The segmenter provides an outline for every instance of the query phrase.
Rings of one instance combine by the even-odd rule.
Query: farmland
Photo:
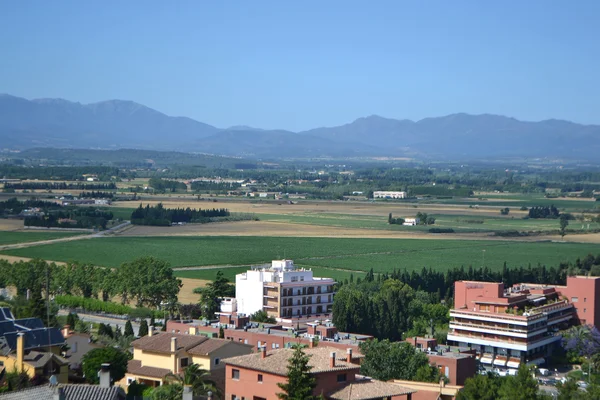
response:
[[[45,240],[49,240],[62,238],[80,235],[80,233],[74,232],[57,232],[49,231],[45,232],[35,231],[22,231],[14,232],[0,231],[0,245],[4,245],[11,244],[33,242]]]
[[[598,254],[598,246],[594,244],[574,243],[501,241],[384,239],[265,237],[213,237],[112,237],[59,243],[6,251],[2,253],[13,256],[34,257],[59,261],[77,261],[112,267],[117,267],[122,263],[141,256],[150,255],[169,261],[173,267],[225,265],[253,265],[284,257],[294,259],[299,266],[330,268],[352,271],[365,271],[372,267],[378,273],[395,269],[420,270],[423,266],[443,270],[452,267],[485,265],[494,269],[502,268],[504,261],[510,266],[534,264],[558,265],[562,261],[573,261],[590,253]]]

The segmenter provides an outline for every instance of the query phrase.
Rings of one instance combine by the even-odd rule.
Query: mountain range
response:
[[[493,114],[471,115],[462,113],[423,119],[418,121],[390,119],[374,115],[358,119],[342,126],[317,128],[302,132],[294,132],[283,130],[266,130],[245,126],[238,126],[222,129],[185,117],[172,117],[132,101],[113,100],[87,104],[83,104],[60,99],[38,99],[32,100],[0,94],[0,149],[23,149],[37,147],[113,149],[126,148],[195,152],[252,158],[360,157],[385,156],[430,159],[461,159],[497,157],[555,157],[592,160],[597,158],[600,148],[600,125],[585,125],[554,119],[537,122],[528,122]]]

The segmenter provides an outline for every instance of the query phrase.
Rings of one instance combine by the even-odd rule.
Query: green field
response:
[[[79,235],[82,233],[76,232],[59,232],[53,231],[41,232],[37,231],[25,232],[21,231],[17,232],[0,231],[0,245],[4,245],[22,243],[31,242],[54,239]]]
[[[231,268],[197,270],[177,271],[174,272],[177,277],[197,279],[208,280],[214,280],[218,271],[222,272],[224,276],[232,282],[235,282],[235,275],[241,273],[246,272],[250,267],[231,267]],[[311,267],[315,276],[332,278],[338,280],[342,280],[350,277],[351,272],[319,267]],[[366,272],[358,271],[353,273],[357,278]]]
[[[318,238],[227,237],[107,237],[87,240],[59,243],[6,251],[2,254],[29,257],[38,257],[55,261],[76,261],[114,267],[140,256],[154,256],[169,261],[173,267],[212,265],[254,265],[285,257],[293,259],[298,265],[310,267],[329,267],[347,270],[367,270],[371,267],[380,272],[396,269],[419,270],[425,266],[440,269],[472,265],[481,266],[485,255],[485,265],[495,269],[501,268],[505,261],[511,266],[534,264],[558,265],[562,261],[573,261],[590,253],[596,254],[600,252],[600,245],[576,243],[447,240]]]
[[[558,231],[560,222],[556,219],[525,219],[518,217],[500,217],[465,215],[429,214],[437,219],[434,226],[405,226],[388,224],[387,217],[368,215],[320,213],[290,214],[258,214],[259,219],[263,221],[272,221],[301,224],[350,228],[404,231],[427,231],[431,228],[452,228],[456,232],[485,232],[508,231]],[[600,223],[588,223],[584,225],[576,221],[570,221],[569,230],[579,231],[594,230],[600,229]],[[414,216],[419,210],[415,208],[414,212],[407,212],[402,215],[396,215],[400,217]],[[483,221],[483,223],[468,223],[476,220]]]

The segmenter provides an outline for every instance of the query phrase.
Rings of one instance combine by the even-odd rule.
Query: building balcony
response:
[[[560,341],[563,337],[560,335],[555,335],[551,333],[547,333],[541,337],[533,339],[533,338],[518,340],[509,337],[503,338],[496,338],[484,337],[480,335],[474,335],[469,333],[450,331],[447,336],[448,341],[460,342],[493,347],[524,351],[530,350],[552,343]]]
[[[546,314],[540,313],[533,315],[516,315],[504,313],[499,313],[479,311],[475,311],[457,310],[455,309],[450,311],[450,318],[460,318],[470,320],[484,321],[508,324],[525,326],[547,320]]]
[[[521,338],[526,338],[545,333],[548,327],[544,326],[529,330],[525,327],[521,329],[517,328],[511,328],[504,326],[492,325],[480,323],[469,323],[454,321],[450,321],[449,328],[484,333],[516,337]]]

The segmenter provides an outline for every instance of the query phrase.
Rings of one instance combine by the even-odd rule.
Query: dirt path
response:
[[[8,250],[25,248],[35,246],[58,243],[61,242],[66,242],[78,240],[91,239],[101,237],[112,234],[114,234],[127,229],[130,225],[129,221],[107,230],[87,235],[83,235],[73,236],[61,238],[51,239],[40,241],[19,243],[4,245],[0,246],[0,251]]]

